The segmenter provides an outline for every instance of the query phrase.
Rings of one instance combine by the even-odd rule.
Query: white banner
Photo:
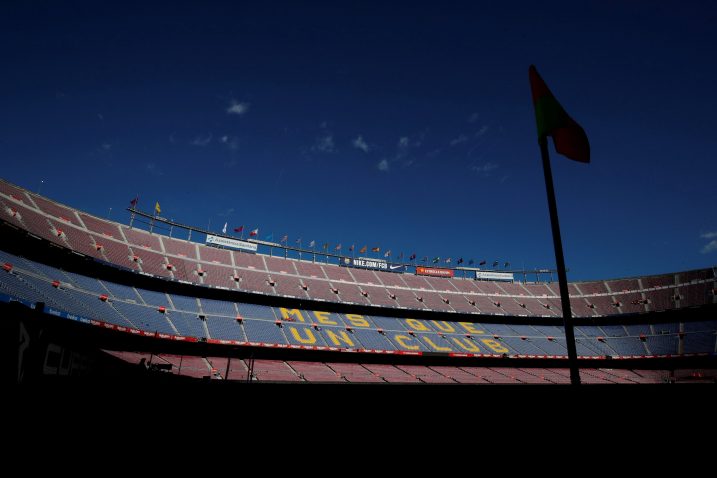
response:
[[[513,273],[492,272],[484,271],[476,271],[476,279],[483,279],[503,281],[514,281],[514,277]]]
[[[220,245],[220,246],[247,251],[256,252],[258,248],[257,244],[242,241],[228,238],[211,235],[206,235],[206,244]]]

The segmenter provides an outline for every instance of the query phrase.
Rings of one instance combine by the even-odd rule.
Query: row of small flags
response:
[[[450,265],[453,261],[451,257],[442,259],[440,257],[434,257],[431,261],[434,265],[443,262]],[[233,228],[234,233],[241,234],[243,238],[244,226],[243,225]],[[249,237],[258,237],[259,233],[259,228],[249,231]],[[132,208],[136,208],[139,198],[138,196],[130,201]],[[157,215],[161,213],[161,207],[158,200],[155,205],[155,212]],[[288,241],[288,235],[285,235],[280,239],[279,243],[287,245]],[[362,254],[369,250],[367,244],[357,251]],[[228,228],[228,222],[225,222],[221,232],[226,235]],[[274,241],[273,232],[264,238],[268,241]],[[372,247],[370,252],[381,253],[380,247]],[[385,259],[391,257],[392,251],[388,249],[384,254]],[[342,251],[342,244],[337,244],[334,248],[335,251]],[[313,250],[316,245],[316,241],[312,240],[308,245]],[[328,251],[329,247],[329,243],[324,243],[322,247],[323,251]],[[413,261],[417,259],[417,255],[413,253],[407,259]],[[429,257],[425,255],[419,262],[428,263]],[[455,264],[460,265],[465,262],[463,258],[458,258]],[[472,265],[476,264],[475,259],[469,259],[466,265]],[[298,238],[295,242],[300,248],[302,244],[302,238]],[[353,252],[355,249],[355,244],[348,247],[348,252]],[[480,266],[486,265],[487,261],[483,260],[477,263]],[[498,267],[500,262],[495,260],[491,266]],[[402,251],[398,256],[398,260],[403,260],[404,256]],[[504,262],[505,269],[510,266],[510,262]]]

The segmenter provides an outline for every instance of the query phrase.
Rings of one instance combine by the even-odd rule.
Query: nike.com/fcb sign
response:
[[[416,269],[416,275],[423,275],[441,277],[454,277],[454,271],[451,269],[425,267],[418,266]]]
[[[376,260],[344,257],[339,263],[340,265],[348,267],[353,267],[367,269],[380,270],[392,272],[401,272],[405,271],[406,266],[397,264],[393,264],[380,260]]]

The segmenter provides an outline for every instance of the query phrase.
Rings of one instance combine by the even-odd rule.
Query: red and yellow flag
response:
[[[573,160],[586,163],[590,163],[590,145],[586,134],[582,127],[567,114],[539,75],[535,66],[531,65],[529,69],[529,76],[538,132],[539,140],[542,140],[548,136],[552,137],[557,152]]]

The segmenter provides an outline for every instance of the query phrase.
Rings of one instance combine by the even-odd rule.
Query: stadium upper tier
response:
[[[133,287],[70,272],[0,251],[0,260],[6,265],[0,273],[0,300],[20,300],[29,305],[44,303],[45,313],[122,332],[172,340],[246,346],[414,355],[432,354],[465,357],[565,358],[567,354],[563,329],[552,325],[539,325],[490,323],[488,317],[478,323],[453,320],[424,320],[287,308],[180,295]],[[715,354],[717,319],[678,323],[640,323],[630,320],[624,325],[580,325],[575,328],[577,352],[584,359],[663,357]]]
[[[455,277],[449,278],[371,270],[224,249],[175,238],[99,218],[55,202],[0,179],[0,205],[3,221],[64,248],[113,265],[166,279],[183,281],[205,286],[260,294],[368,306],[465,314],[513,316],[560,317],[562,313],[557,285],[549,283],[494,282]],[[715,269],[711,268],[663,275],[589,282],[576,282],[568,284],[573,315],[581,318],[643,313],[697,306],[715,303]]]

